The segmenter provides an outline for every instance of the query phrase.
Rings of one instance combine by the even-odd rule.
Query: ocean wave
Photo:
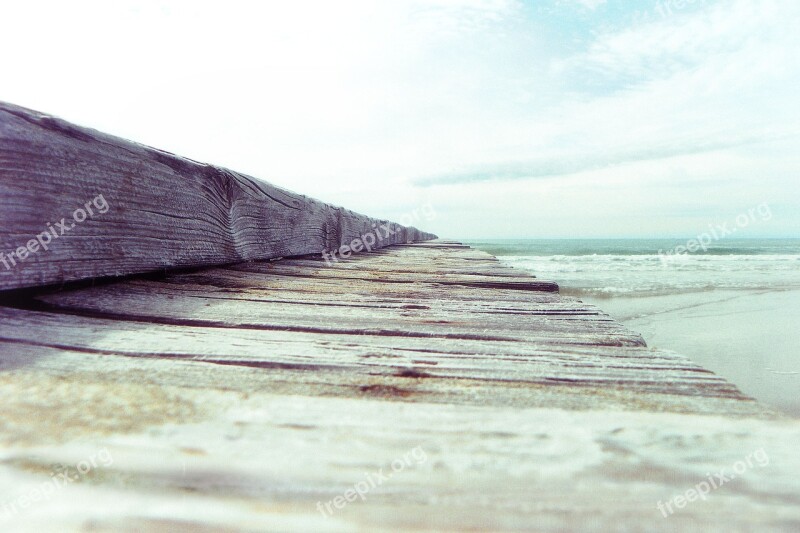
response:
[[[654,256],[672,251],[679,247],[686,247],[691,239],[665,239],[558,239],[467,241],[468,244],[497,256],[570,256],[574,257],[599,255],[631,257],[640,256]],[[697,256],[742,256],[787,255],[800,256],[800,239],[741,239],[730,238],[711,242],[705,250],[698,250],[691,254]]]
[[[656,255],[616,256],[606,254],[578,256],[499,256],[500,260],[505,264],[557,282],[565,294],[605,297],[628,295],[649,295],[697,292],[720,289],[777,290],[800,288],[800,256],[783,254],[752,256],[689,256],[667,261]]]
[[[504,263],[514,267],[549,275],[562,274],[620,273],[625,272],[643,274],[648,274],[654,277],[661,277],[679,273],[715,274],[741,272],[772,274],[782,272],[789,276],[794,275],[800,276],[800,258],[792,256],[761,256],[760,260],[752,257],[733,256],[722,259],[716,255],[716,259],[704,258],[680,258],[664,260],[656,256],[647,257],[641,256],[635,259],[609,256],[583,257],[504,257],[497,258]]]
[[[710,284],[692,286],[654,287],[649,288],[643,287],[628,287],[610,286],[594,288],[560,287],[560,293],[565,296],[582,297],[590,297],[596,299],[601,299],[619,297],[646,297],[701,293],[711,292],[723,290],[735,291],[770,292],[794,290],[800,289],[800,284],[793,286],[754,284],[747,286],[729,286]]]

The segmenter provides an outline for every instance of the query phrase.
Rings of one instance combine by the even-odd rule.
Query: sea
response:
[[[727,239],[701,244],[684,239],[598,239],[500,240],[464,240],[468,244],[496,256],[503,263],[558,283],[562,293],[596,305],[632,329],[642,334],[649,346],[680,352],[733,382],[745,393],[789,415],[800,417],[800,239]]]

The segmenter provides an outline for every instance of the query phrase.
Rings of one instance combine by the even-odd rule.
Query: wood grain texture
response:
[[[679,354],[646,347],[640,338],[595,307],[558,294],[556,284],[501,265],[495,258],[454,242],[438,240],[354,256],[329,267],[319,258],[293,258],[134,278],[95,286],[6,296],[0,300],[0,396],[5,400],[0,437],[0,529],[12,531],[667,531],[796,530],[800,520],[800,459],[796,452],[800,423],[782,418],[741,393],[733,385]],[[8,512],[8,506],[49,478],[55,465],[75,465],[102,450],[114,458],[46,499]],[[758,451],[765,453],[769,464],[754,463],[733,481],[665,518],[656,507]],[[379,472],[387,479],[331,514],[318,509]],[[411,459],[397,472],[392,468],[406,457]]]
[[[288,191],[231,170],[197,162],[73,124],[48,115],[0,102],[0,257],[0,290],[61,283],[75,280],[118,276],[170,268],[215,265],[332,251],[370,233],[377,235],[374,248],[435,238],[431,234],[384,220],[371,218]],[[88,214],[82,222],[73,217],[79,208]]]

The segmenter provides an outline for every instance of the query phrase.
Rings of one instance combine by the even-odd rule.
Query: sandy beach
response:
[[[653,296],[594,298],[583,295],[579,297],[584,301],[593,303],[644,336],[649,346],[679,352],[736,384],[743,392],[795,417],[800,417],[800,341],[796,318],[800,315],[800,290],[713,290],[709,291]]]
[[[734,383],[742,392],[794,417],[800,417],[800,340],[796,323],[800,312],[800,241],[793,239],[729,239],[710,248],[707,253],[686,255],[675,261],[664,263],[657,250],[672,248],[672,240],[614,240],[500,240],[475,242],[476,246],[495,254],[505,263],[558,283],[562,293],[595,305],[643,336],[650,347],[678,352]]]

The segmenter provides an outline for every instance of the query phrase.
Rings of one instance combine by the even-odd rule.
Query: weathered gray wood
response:
[[[800,520],[800,460],[796,452],[800,423],[783,419],[739,392],[734,386],[681,355],[645,347],[640,338],[591,305],[554,293],[554,284],[502,266],[495,258],[455,243],[436,241],[356,256],[328,268],[319,258],[284,259],[125,280],[94,287],[0,296],[0,395],[5,403],[0,428],[0,529],[4,531],[556,531],[795,530]],[[729,484],[664,519],[657,506],[758,450],[768,455],[769,465],[754,465]],[[8,513],[5,509],[52,476],[53,465],[75,465],[105,449],[113,459],[45,499]],[[331,516],[318,509],[372,474],[391,472],[393,463],[417,449],[425,455]]]
[[[368,234],[375,236],[374,248],[435,238],[430,234],[383,220],[371,218],[288,191],[230,170],[200,163],[79,126],[48,115],[0,102],[0,290],[58,283],[82,279],[132,274],[169,268],[214,265],[332,251]],[[73,214],[80,208],[87,214],[85,221],[76,222]]]

